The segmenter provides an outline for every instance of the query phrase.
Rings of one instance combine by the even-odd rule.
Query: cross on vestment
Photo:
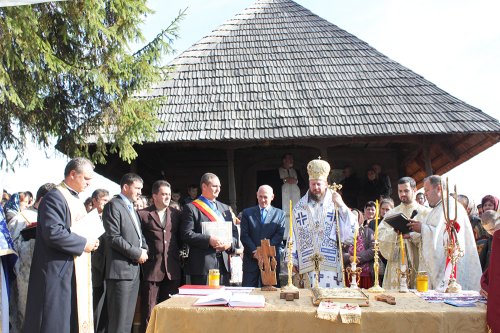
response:
[[[340,282],[343,282],[339,280],[339,276],[340,275],[336,274],[333,279],[335,281],[336,281],[338,287],[340,284]]]
[[[307,220],[307,216],[302,212],[299,212],[298,218],[297,219],[297,223],[301,226],[303,226],[304,225],[306,220]]]

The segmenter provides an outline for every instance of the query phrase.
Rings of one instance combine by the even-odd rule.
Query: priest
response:
[[[410,229],[421,234],[421,246],[422,250],[419,265],[419,270],[424,270],[428,272],[429,276],[429,288],[442,292],[446,291],[450,278],[450,265],[447,261],[447,254],[445,250],[449,240],[445,225],[447,224],[443,210],[443,197],[445,198],[444,203],[448,204],[450,219],[456,222],[457,240],[461,251],[463,251],[463,257],[458,258],[457,269],[457,281],[461,286],[463,290],[480,290],[480,280],[482,272],[478,255],[476,248],[473,231],[466,212],[462,205],[458,203],[455,217],[455,208],[456,202],[452,197],[446,198],[443,192],[443,187],[440,176],[434,175],[427,177],[424,181],[424,189],[429,205],[432,209],[425,220],[422,222],[412,219],[408,225]]]
[[[399,289],[399,276],[398,272],[401,262],[401,249],[399,245],[399,235],[384,219],[379,226],[379,234],[378,238],[380,246],[380,252],[387,261],[382,288],[389,290]],[[418,220],[424,220],[431,209],[421,205],[415,200],[416,187],[416,183],[414,179],[410,177],[403,177],[398,182],[398,195],[401,203],[386,214],[385,218],[401,213],[408,218],[412,217]],[[409,288],[416,289],[416,275],[418,268],[421,238],[419,233],[415,232],[410,232],[409,234],[403,235],[405,248],[405,255],[410,273]]]
[[[318,282],[319,287],[330,288],[336,288],[343,287],[343,279],[341,259],[343,255],[339,251],[337,232],[337,223],[339,223],[340,238],[343,243],[352,244],[354,229],[358,221],[343,201],[340,194],[329,189],[327,181],[331,166],[326,161],[318,159],[310,162],[307,167],[309,178],[309,189],[294,207],[293,212],[292,237],[293,243],[292,251],[294,270],[301,274],[307,274],[313,286],[316,279],[315,264],[319,264],[320,268]],[[338,214],[335,213],[338,208]]]

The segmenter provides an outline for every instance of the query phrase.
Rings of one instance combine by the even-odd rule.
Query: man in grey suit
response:
[[[105,253],[106,257],[106,289],[109,322],[107,331],[115,333],[130,333],[133,321],[135,307],[139,290],[140,276],[140,265],[148,259],[147,250],[147,244],[141,231],[139,217],[133,207],[133,202],[139,199],[143,185],[143,180],[136,173],[126,173],[120,181],[121,193],[113,198],[104,208],[103,215],[103,222],[106,233]]]
[[[243,278],[242,285],[246,287],[258,287],[262,285],[261,281],[256,252],[258,247],[263,239],[270,239],[270,245],[276,247],[276,259],[278,264],[276,270],[278,285],[279,287],[279,272],[280,262],[279,247],[281,246],[285,229],[285,216],[282,210],[271,206],[271,202],[274,198],[273,188],[268,185],[263,185],[259,187],[257,194],[258,205],[243,210],[240,227],[241,227],[241,234],[240,238],[244,247],[243,268]]]

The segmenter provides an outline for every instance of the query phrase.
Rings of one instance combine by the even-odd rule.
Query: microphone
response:
[[[410,219],[413,219],[418,213],[419,212],[415,209],[414,211],[413,209],[412,215],[411,213]]]

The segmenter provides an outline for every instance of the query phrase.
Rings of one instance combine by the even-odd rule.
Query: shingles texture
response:
[[[164,122],[158,129],[158,142],[221,141],[236,140],[285,140],[290,139],[435,134],[443,134],[499,132],[500,126],[497,120],[447,93],[422,77],[382,54],[366,43],[290,0],[261,0],[228,21],[174,59],[171,63],[175,68],[169,79],[154,87],[150,95],[163,95],[169,97],[159,110],[159,119]]]

